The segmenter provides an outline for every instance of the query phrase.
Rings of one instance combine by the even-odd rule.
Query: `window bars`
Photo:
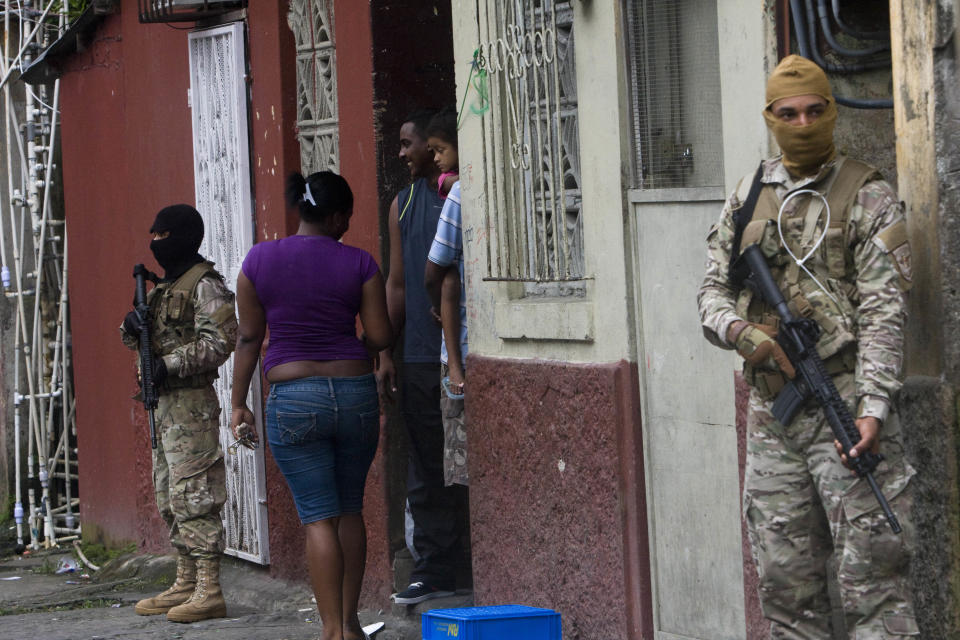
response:
[[[715,4],[698,0],[639,0],[626,2],[630,28],[628,37],[635,151],[634,187],[644,189],[719,186],[723,184],[717,18]]]
[[[301,170],[304,175],[323,170],[339,171],[339,135],[333,5],[333,0],[291,0],[287,22],[294,34],[297,54],[297,129],[301,152]]]
[[[584,278],[576,81],[574,58],[573,11],[570,0],[488,0],[480,3],[479,27],[481,42],[475,64],[488,76],[491,108],[483,120],[489,209],[485,214],[489,239],[487,280],[535,282],[561,282]]]

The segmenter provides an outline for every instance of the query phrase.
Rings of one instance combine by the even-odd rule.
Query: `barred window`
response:
[[[540,283],[576,281],[584,277],[582,210],[574,44],[573,8],[570,0],[484,0],[479,3],[479,43],[477,69],[487,74],[490,108],[483,120],[489,209],[485,213],[489,241],[487,247],[487,279]]]
[[[722,139],[720,121],[720,82],[717,3],[700,0],[626,0],[629,28],[628,41],[632,90],[632,113],[635,150],[633,183],[640,189],[723,186]]]
[[[297,128],[301,151],[301,170],[304,175],[323,170],[339,171],[339,139],[336,68],[333,13],[333,0],[290,0],[288,23],[295,36],[297,81]]]

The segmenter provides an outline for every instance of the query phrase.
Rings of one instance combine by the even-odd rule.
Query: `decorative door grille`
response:
[[[288,23],[295,36],[297,59],[297,91],[298,113],[297,119],[298,137],[301,149],[301,169],[304,175],[323,170],[339,171],[339,135],[333,5],[333,0],[291,0],[288,18]]]
[[[233,23],[222,27],[191,33],[189,37],[196,204],[204,220],[206,232],[201,252],[215,264],[233,290],[244,257],[252,245],[254,228],[249,161],[248,121],[243,23]],[[220,438],[225,455],[228,499],[222,514],[225,526],[227,553],[262,564],[269,563],[264,461],[262,448],[254,451],[239,446],[235,455],[226,450],[233,439],[228,426],[233,362],[232,356],[221,368],[215,386],[222,406]],[[254,375],[249,397],[262,441],[260,372]]]
[[[484,120],[488,177],[487,190],[490,209],[486,214],[490,240],[488,247],[488,280],[542,282],[578,280],[584,277],[576,77],[575,72],[573,10],[570,0],[485,0],[480,2],[478,68],[488,73],[491,108]]]

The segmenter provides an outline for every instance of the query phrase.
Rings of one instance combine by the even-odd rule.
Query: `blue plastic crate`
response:
[[[559,613],[552,610],[519,605],[499,605],[496,606],[431,610],[422,614],[421,620],[422,640],[561,640],[561,617]]]

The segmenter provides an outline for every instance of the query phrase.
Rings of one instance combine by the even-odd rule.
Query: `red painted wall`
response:
[[[157,270],[148,249],[148,227],[158,209],[173,202],[194,203],[191,120],[186,95],[188,85],[187,30],[139,24],[134,0],[124,0],[121,13],[105,19],[89,47],[65,62],[62,79],[64,184],[71,256],[71,293],[80,458],[80,491],[83,522],[87,536],[114,542],[135,540],[144,551],[168,550],[166,535],[153,501],[150,454],[144,411],[128,397],[135,392],[135,356],[120,345],[116,328],[131,304],[133,263],[142,262]],[[335,3],[341,169],[355,192],[355,214],[345,241],[380,256],[381,200],[388,197],[378,183],[384,163],[395,157],[396,128],[413,103],[444,102],[453,95],[449,61],[424,67],[383,48],[379,58],[384,79],[378,104],[374,99],[374,54],[369,5],[340,0]],[[284,204],[283,189],[286,176],[299,168],[300,157],[296,134],[296,75],[294,38],[286,23],[287,2],[259,0],[248,7],[248,35],[252,170],[257,241],[295,233],[298,218]],[[369,538],[369,561],[363,597],[365,605],[385,605],[391,577],[390,502],[396,502],[396,462],[386,455],[387,431],[383,431],[381,453],[372,467],[365,506]],[[267,451],[268,513],[272,574],[287,578],[305,578],[302,531],[286,484]],[[436,20],[449,25],[449,7],[439,14],[429,11],[431,21],[413,20],[411,25],[449,46],[449,28],[437,28]],[[381,115],[388,99],[397,105],[389,120],[387,151],[383,152]],[[380,34],[395,32],[381,24]],[[404,169],[395,162],[396,176]]]
[[[584,365],[528,360],[505,360],[469,355],[471,393],[467,396],[466,415],[471,435],[470,460],[470,497],[475,601],[478,606],[513,602],[556,609],[563,614],[564,637],[628,640],[652,636],[652,624],[637,376],[636,364]]]
[[[157,209],[174,202],[194,203],[191,119],[187,103],[188,74],[187,31],[156,24],[140,25],[134,0],[126,0],[120,14],[105,19],[89,47],[66,62],[62,79],[64,184],[70,246],[72,321],[77,394],[81,508],[86,534],[110,541],[135,540],[144,550],[167,550],[166,534],[153,502],[150,455],[144,411],[128,397],[135,392],[135,356],[119,343],[117,327],[130,306],[133,288],[132,265],[140,261],[157,270],[148,249],[148,229]],[[286,22],[287,2],[277,0],[252,2],[248,12],[252,159],[257,240],[294,233],[298,219],[284,204],[283,189],[286,175],[299,169],[299,147],[296,137],[296,72],[293,36]],[[379,256],[369,14],[351,5],[338,13],[337,32],[341,105],[342,169],[356,196],[355,214],[345,240]],[[287,486],[267,453],[268,512],[273,573],[283,577],[305,576],[302,534]],[[371,590],[383,592],[390,577],[386,551],[371,565]],[[384,497],[374,472],[369,504],[374,515],[372,549],[376,548],[377,507],[371,504]]]
[[[193,201],[193,183],[190,115],[186,108],[187,52],[185,32],[138,23],[134,2],[129,2],[122,13],[108,17],[87,49],[70,59],[61,81],[63,178],[69,246],[71,318],[77,409],[81,514],[85,535],[112,541],[134,540],[144,549],[166,548],[166,534],[153,502],[150,455],[145,413],[130,397],[136,391],[134,354],[121,345],[117,328],[131,305],[133,290],[132,266],[140,261],[157,270],[148,248],[148,230],[156,211],[167,204]]]

